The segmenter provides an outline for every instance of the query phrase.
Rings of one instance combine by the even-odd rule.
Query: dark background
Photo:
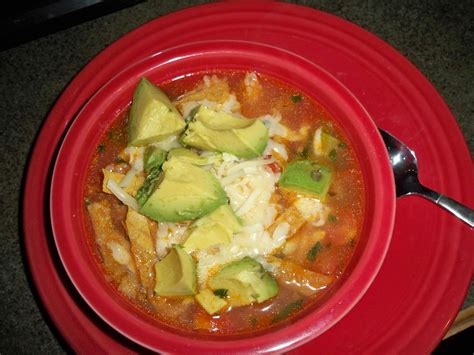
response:
[[[69,82],[91,58],[122,35],[152,19],[183,8],[209,1],[92,1],[43,1],[36,2],[36,8],[32,8],[30,3],[18,1],[0,6],[0,140],[1,144],[0,161],[1,166],[0,195],[1,216],[0,247],[0,353],[63,353],[69,350],[62,343],[34,295],[33,286],[27,278],[28,270],[21,247],[20,208],[19,198],[28,155],[37,133],[56,99]],[[291,1],[333,14],[357,24],[382,38],[412,61],[433,84],[450,107],[463,132],[472,154],[474,150],[474,5],[471,0],[461,1],[436,0],[432,1],[319,0],[315,1]],[[473,304],[473,284],[463,307]],[[47,13],[56,14],[50,21],[44,21]],[[48,12],[44,12],[44,6],[51,6]]]

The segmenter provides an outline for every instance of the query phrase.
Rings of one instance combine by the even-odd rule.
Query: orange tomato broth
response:
[[[362,176],[358,161],[346,136],[337,123],[319,104],[304,94],[275,79],[258,74],[258,79],[263,89],[262,96],[257,100],[249,100],[245,93],[245,87],[243,83],[245,72],[237,71],[215,71],[185,77],[159,85],[172,101],[185,92],[193,89],[204,75],[216,74],[220,78],[226,78],[230,88],[230,92],[235,94],[241,105],[241,113],[246,117],[256,117],[277,111],[281,113],[282,119],[281,123],[290,129],[296,131],[306,125],[310,126],[308,139],[304,141],[285,143],[290,161],[299,157],[306,152],[316,129],[323,125],[324,131],[338,138],[343,144],[343,148],[339,149],[336,159],[310,156],[310,159],[333,169],[333,179],[325,203],[332,210],[326,222],[322,227],[315,227],[309,223],[304,224],[292,238],[299,238],[299,245],[304,245],[306,237],[319,230],[327,233],[320,243],[320,248],[313,261],[307,257],[308,250],[301,250],[290,260],[297,261],[301,267],[334,278],[334,282],[324,289],[311,296],[303,296],[292,288],[279,282],[279,292],[277,296],[260,304],[255,304],[234,308],[229,311],[211,316],[191,297],[165,297],[155,296],[129,300],[137,307],[159,321],[169,326],[199,334],[232,335],[264,330],[288,319],[293,319],[306,309],[315,306],[331,292],[332,287],[342,276],[352,256],[362,228],[365,202]],[[102,199],[109,201],[114,207],[114,219],[116,226],[126,233],[123,226],[127,209],[112,195],[102,192],[102,169],[112,163],[121,163],[116,157],[127,145],[127,111],[116,119],[104,134],[92,158],[86,177],[84,193],[85,205],[90,202]],[[94,242],[94,234],[90,220],[85,221],[90,245],[108,280],[114,285],[114,272],[104,265],[99,251]],[[290,205],[294,197],[277,189],[271,201],[278,201],[284,208]],[[273,169],[281,170],[282,166],[272,166]],[[281,249],[273,254],[281,256]],[[296,279],[302,275],[294,275]]]

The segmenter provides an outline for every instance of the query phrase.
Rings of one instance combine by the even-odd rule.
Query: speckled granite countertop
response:
[[[148,21],[176,10],[207,1],[177,1],[149,1],[135,6],[27,43],[0,53],[0,90],[3,96],[0,102],[1,144],[0,160],[2,169],[1,190],[2,220],[0,258],[0,353],[63,353],[69,350],[55,331],[35,299],[30,281],[21,242],[20,221],[20,196],[28,155],[38,131],[48,112],[63,89],[89,60],[120,36]],[[405,6],[394,1],[348,0],[320,0],[316,1],[294,1],[341,17],[359,25],[382,38],[411,60],[434,85],[448,104],[457,119],[472,152],[474,151],[474,27],[474,8],[471,1],[425,0]],[[463,307],[473,304],[473,285]]]

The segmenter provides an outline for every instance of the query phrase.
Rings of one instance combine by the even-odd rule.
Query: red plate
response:
[[[125,36],[106,49],[83,69],[61,95],[40,132],[31,159],[25,187],[24,220],[25,244],[31,271],[41,298],[54,322],[73,349],[79,352],[130,353],[142,350],[111,329],[92,312],[76,293],[65,275],[53,246],[46,203],[49,197],[50,164],[54,159],[58,143],[78,111],[91,95],[114,75],[130,64],[166,48],[198,40],[233,39],[269,44],[303,56],[329,71],[348,87],[365,106],[378,125],[395,134],[416,151],[420,167],[420,180],[427,185],[472,207],[474,203],[472,191],[473,167],[469,152],[454,118],[437,92],[415,67],[388,45],[364,30],[340,19],[308,8],[287,4],[263,3],[216,3],[188,9],[154,20]],[[373,284],[357,306],[334,327],[315,340],[300,347],[294,352],[309,352],[315,349],[332,353],[363,352],[401,352],[426,353],[434,348],[447,330],[462,303],[474,271],[474,241],[472,230],[433,204],[415,196],[398,200],[394,236],[385,263]]]

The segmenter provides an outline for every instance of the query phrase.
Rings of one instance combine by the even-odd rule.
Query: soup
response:
[[[107,279],[118,291],[138,308],[170,326],[202,334],[231,335],[267,329],[296,316],[322,299],[342,276],[352,256],[362,228],[364,209],[364,188],[360,168],[350,143],[334,119],[312,99],[279,81],[253,72],[217,71],[180,78],[158,87],[144,78],[136,88],[131,107],[117,118],[104,134],[92,158],[85,183],[84,200],[90,244]]]

